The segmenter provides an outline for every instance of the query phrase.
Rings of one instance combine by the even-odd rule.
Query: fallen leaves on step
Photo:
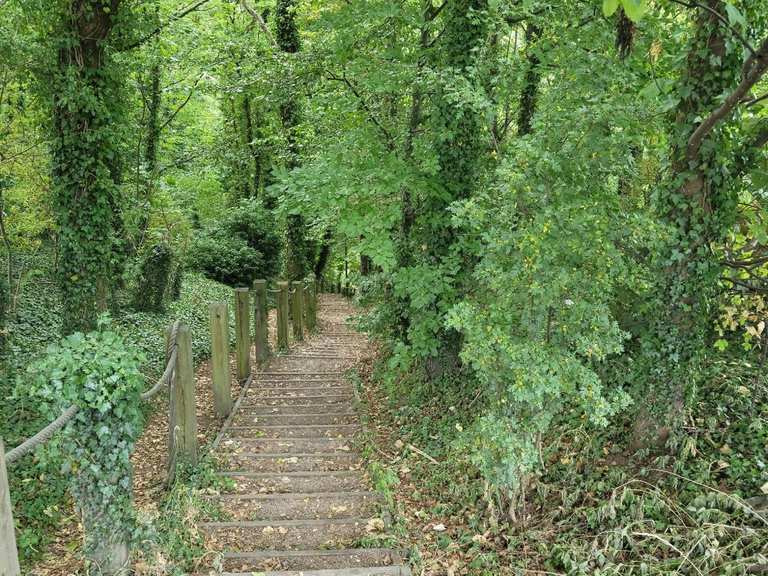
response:
[[[366,525],[366,531],[369,533],[380,532],[384,531],[385,527],[383,520],[380,518],[373,518],[369,519]]]

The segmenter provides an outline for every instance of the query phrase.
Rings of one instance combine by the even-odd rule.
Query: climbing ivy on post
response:
[[[66,333],[93,328],[98,310],[106,310],[117,261],[115,249],[118,243],[116,231],[121,229],[118,191],[116,183],[119,173],[118,151],[119,131],[120,74],[113,60],[108,41],[112,33],[120,4],[119,0],[72,0],[64,3],[56,19],[56,42],[57,60],[51,79],[51,100],[54,132],[52,141],[53,165],[53,188],[61,254],[59,276],[62,292],[63,314],[63,328]]]
[[[65,427],[55,448],[63,459],[64,472],[71,480],[70,488],[85,529],[84,549],[91,574],[109,576],[128,573],[129,547],[135,531],[130,458],[141,425],[140,394],[145,382],[139,369],[146,359],[119,335],[111,331],[106,321],[99,321],[98,331],[85,334],[78,332],[49,347],[47,356],[31,368],[30,393],[40,401],[47,416],[53,419],[74,404],[80,409],[71,423]]]

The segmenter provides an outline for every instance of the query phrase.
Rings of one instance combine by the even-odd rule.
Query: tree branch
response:
[[[158,134],[162,133],[162,132],[176,117],[179,113],[189,102],[196,91],[198,85],[205,73],[201,73],[196,80],[192,88],[183,102],[176,109],[164,123],[160,126],[158,130]]]
[[[142,38],[122,49],[124,51],[134,49],[141,46],[149,40],[161,33],[165,28],[179,20],[196,11],[209,2],[211,0],[198,0],[198,1],[170,17],[168,21],[158,26],[151,32]]]
[[[762,122],[762,126],[757,135],[750,145],[751,148],[756,149],[762,148],[768,144],[768,119]]]
[[[689,161],[696,159],[705,138],[726,116],[730,114],[768,70],[768,38],[766,38],[755,56],[749,58],[745,64],[743,79],[733,92],[726,98],[722,105],[705,118],[691,136],[688,142],[686,155]]]
[[[342,82],[358,100],[359,104],[366,113],[369,119],[378,129],[384,136],[390,149],[394,149],[394,139],[387,129],[376,117],[362,96],[351,81],[345,75],[339,76],[328,70],[328,79]]]
[[[698,8],[706,11],[714,16],[725,26],[729,29],[731,33],[739,39],[739,40],[750,53],[753,57],[755,54],[755,50],[744,36],[721,14],[712,8],[706,5],[696,1],[687,2],[682,0],[671,0],[675,3],[690,8]]]
[[[278,48],[277,44],[271,33],[268,28],[264,20],[260,14],[250,6],[248,5],[247,0],[240,0],[240,4],[243,9],[253,18],[261,29],[265,34],[270,43],[274,48]]]

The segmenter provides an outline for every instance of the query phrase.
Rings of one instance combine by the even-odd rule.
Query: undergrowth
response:
[[[429,385],[416,371],[396,378],[381,360],[371,380],[373,395],[385,404],[378,416],[389,430],[389,438],[378,440],[398,456],[390,460],[370,450],[372,478],[396,475],[395,509],[406,529],[400,534],[402,547],[409,549],[416,573],[488,576],[537,573],[577,575],[744,575],[768,571],[768,378],[748,363],[723,357],[710,366],[700,402],[687,414],[685,428],[669,442],[666,450],[653,454],[628,450],[632,426],[628,413],[615,418],[605,430],[587,426],[576,410],[560,412],[550,433],[541,440],[543,468],[527,485],[522,508],[512,522],[494,488],[483,480],[472,459],[461,433],[485,407],[468,373],[458,380]],[[383,492],[393,491],[388,481]]]
[[[206,549],[203,536],[197,527],[201,521],[220,518],[221,512],[213,499],[206,496],[218,494],[229,487],[228,481],[215,473],[217,468],[211,458],[206,458],[195,467],[183,466],[178,470],[175,483],[162,502],[156,515],[146,520],[152,529],[140,553],[140,560],[135,564],[137,576],[179,576],[198,570],[203,564],[210,564],[210,556],[212,552]]]

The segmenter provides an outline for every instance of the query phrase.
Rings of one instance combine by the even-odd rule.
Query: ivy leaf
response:
[[[610,17],[615,13],[619,6],[619,0],[603,0],[603,12],[606,17]]]

